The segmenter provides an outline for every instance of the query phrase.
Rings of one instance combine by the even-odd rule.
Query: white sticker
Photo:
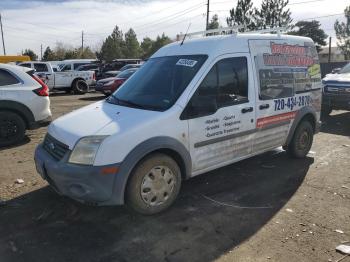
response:
[[[190,67],[194,67],[198,61],[194,60],[186,59],[179,59],[179,61],[175,64],[177,65]]]

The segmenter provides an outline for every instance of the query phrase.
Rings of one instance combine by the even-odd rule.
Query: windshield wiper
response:
[[[107,98],[109,103],[110,101],[111,103],[110,99],[111,97],[117,102],[116,104],[123,106],[134,107],[132,108],[148,109],[145,106],[138,104],[128,100],[124,100],[117,98],[113,93],[111,96]]]

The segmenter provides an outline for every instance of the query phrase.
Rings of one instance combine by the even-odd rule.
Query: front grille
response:
[[[350,95],[350,87],[339,86],[333,85],[328,85],[325,87],[325,91],[328,93],[343,95]]]
[[[54,158],[59,161],[60,160],[62,159],[67,152],[69,148],[68,146],[52,137],[51,135],[47,134],[45,137],[43,144],[44,149]]]

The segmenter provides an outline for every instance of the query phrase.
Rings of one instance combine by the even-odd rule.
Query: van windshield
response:
[[[350,63],[349,63],[343,67],[339,72],[339,74],[343,74],[350,73]]]
[[[148,110],[164,111],[170,108],[176,101],[199,70],[207,58],[207,55],[184,55],[182,56],[171,56],[151,58],[127,81],[114,93],[106,100],[110,103],[113,103],[125,106],[141,108]]]

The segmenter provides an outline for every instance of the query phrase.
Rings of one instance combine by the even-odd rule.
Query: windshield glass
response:
[[[136,106],[140,108],[152,110],[164,111],[171,107],[176,101],[201,67],[207,58],[207,55],[185,55],[183,56],[176,56],[158,57],[150,59],[126,82],[112,95],[108,102],[113,103],[119,103],[115,101],[123,101],[130,105]]]
[[[350,63],[349,63],[343,67],[339,72],[339,74],[341,74],[350,73]]]

